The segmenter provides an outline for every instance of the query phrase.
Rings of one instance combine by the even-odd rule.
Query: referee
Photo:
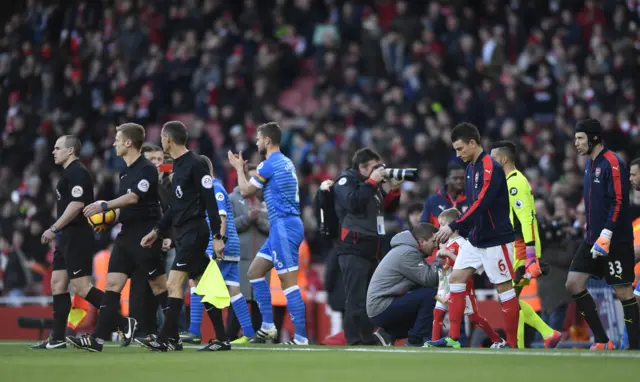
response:
[[[91,285],[93,259],[95,251],[94,232],[82,215],[82,208],[94,201],[93,184],[89,170],[77,159],[82,145],[76,136],[68,135],[60,138],[56,141],[53,152],[54,162],[64,168],[56,188],[57,202],[56,207],[58,218],[56,222],[42,234],[41,240],[43,244],[51,243],[56,235],[56,247],[54,252],[51,285],[53,297],[53,332],[51,337],[31,348],[36,349],[55,349],[66,348],[64,338],[68,315],[71,308],[71,300],[68,288],[70,282],[75,293],[99,309],[104,293]]]
[[[142,126],[132,123],[126,123],[117,127],[114,145],[117,155],[123,158],[127,166],[120,176],[119,197],[113,200],[94,203],[84,208],[85,216],[113,209],[119,210],[119,219],[123,228],[116,238],[109,262],[104,297],[100,306],[100,314],[93,334],[88,334],[78,337],[67,337],[67,342],[74,347],[93,352],[102,352],[104,340],[108,338],[114,326],[124,333],[124,347],[129,345],[137,327],[137,321],[133,318],[125,318],[119,315],[121,292],[129,278],[133,275],[136,268],[142,268],[147,275],[149,284],[160,305],[165,307],[167,298],[166,279],[160,240],[148,248],[139,248],[138,243],[160,220],[161,212],[158,194],[158,173],[155,166],[140,153],[146,132]]]
[[[150,247],[173,226],[176,240],[177,253],[168,278],[167,285],[169,294],[164,323],[158,336],[153,335],[135,340],[143,347],[157,351],[171,351],[182,350],[182,345],[179,339],[178,322],[183,303],[185,281],[189,278],[197,280],[202,276],[209,262],[206,252],[211,232],[219,233],[221,222],[217,205],[213,191],[213,179],[205,165],[195,154],[187,149],[187,134],[185,126],[180,121],[170,121],[163,126],[161,137],[163,150],[171,155],[174,160],[173,169],[172,188],[174,193],[168,210],[156,227],[141,240],[142,247]],[[214,253],[221,255],[224,248],[224,242],[220,234],[215,234],[213,242]],[[212,308],[209,314],[212,321],[222,320],[221,311]],[[210,227],[206,225],[205,210],[210,220]]]

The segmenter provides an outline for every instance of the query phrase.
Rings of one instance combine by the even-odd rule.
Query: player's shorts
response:
[[[147,248],[140,246],[141,239],[153,229],[153,225],[144,224],[137,226],[125,226],[115,240],[109,261],[108,270],[109,273],[122,273],[131,277],[138,268],[143,270],[151,280],[165,274],[165,267],[162,249],[162,240],[157,240],[151,247]]]
[[[180,271],[189,273],[190,279],[198,279],[205,271],[210,261],[209,257],[206,252],[209,242],[209,228],[204,219],[202,221],[195,222],[175,230],[176,244],[176,255],[171,270]]]
[[[608,285],[625,285],[632,284],[634,280],[634,268],[635,264],[633,243],[630,241],[626,243],[611,243],[608,256],[603,256],[593,259],[591,252],[592,245],[583,241],[575,254],[569,269],[570,272],[586,273],[597,279],[604,278]]]
[[[486,248],[477,248],[467,241],[460,248],[453,269],[475,268],[478,274],[485,272],[492,283],[497,285],[512,280],[515,275],[511,260],[513,255],[513,243],[509,243]]]
[[[240,282],[239,263],[234,261],[226,261],[222,260],[218,262],[218,266],[226,285],[229,286],[240,286]]]
[[[53,271],[66,270],[68,274],[69,279],[73,279],[88,276],[92,276],[93,258],[96,252],[95,238],[95,234],[92,229],[88,224],[80,224],[67,227],[56,237],[56,247],[53,256],[53,262],[52,267]]]
[[[271,226],[269,236],[257,254],[257,256],[273,262],[277,274],[281,274],[298,270],[299,260],[299,248],[304,238],[304,228],[300,217],[288,217],[281,219],[277,219],[271,222]]]
[[[634,291],[634,295],[640,297],[640,283],[638,283],[635,288]]]

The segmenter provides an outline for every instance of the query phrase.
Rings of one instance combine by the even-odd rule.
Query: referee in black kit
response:
[[[77,337],[67,337],[67,343],[76,348],[94,352],[102,352],[104,340],[108,338],[114,326],[124,333],[124,346],[130,345],[138,323],[135,319],[122,317],[119,313],[121,293],[129,277],[133,275],[136,268],[142,268],[147,275],[150,286],[160,305],[165,307],[167,299],[166,279],[160,240],[148,248],[142,248],[138,246],[141,240],[160,220],[161,212],[158,194],[158,173],[156,167],[140,153],[146,132],[142,126],[132,123],[126,123],[117,127],[114,145],[118,156],[123,158],[127,166],[120,176],[118,198],[110,201],[96,202],[84,208],[84,213],[87,217],[102,211],[119,210],[119,218],[122,228],[115,241],[109,261],[104,297],[101,304],[97,323],[93,333]]]
[[[95,250],[94,232],[81,213],[83,208],[94,201],[93,183],[90,173],[79,159],[81,144],[78,138],[70,135],[58,138],[53,149],[54,163],[64,168],[56,188],[57,202],[56,207],[58,218],[56,222],[42,234],[41,241],[45,245],[56,239],[56,246],[53,258],[53,269],[51,283],[53,298],[53,332],[51,337],[31,348],[36,349],[55,349],[66,348],[65,333],[69,312],[71,308],[71,299],[68,289],[70,281],[74,292],[98,309],[104,293],[91,284],[93,261]]]
[[[144,247],[152,246],[157,240],[165,235],[169,228],[173,225],[176,241],[177,253],[168,278],[167,285],[169,294],[164,324],[158,336],[151,335],[145,338],[137,338],[136,342],[148,349],[158,351],[173,351],[182,350],[182,345],[179,339],[178,326],[179,315],[182,309],[184,292],[183,285],[188,278],[198,280],[204,272],[210,260],[206,253],[211,231],[219,233],[221,222],[213,191],[213,179],[205,165],[198,156],[186,148],[187,134],[185,126],[180,121],[170,121],[163,126],[161,137],[163,150],[174,158],[172,188],[174,193],[168,210],[156,227],[143,238],[140,244]],[[214,325],[222,323],[222,312],[218,309],[208,309],[208,314]],[[218,254],[222,253],[224,246],[223,238],[217,233],[213,242],[214,251]],[[210,220],[210,227],[207,226],[205,218],[205,206]]]

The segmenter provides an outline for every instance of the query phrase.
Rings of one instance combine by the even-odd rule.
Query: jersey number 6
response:
[[[498,261],[498,267],[500,272],[505,272],[507,268],[507,267],[502,259]]]

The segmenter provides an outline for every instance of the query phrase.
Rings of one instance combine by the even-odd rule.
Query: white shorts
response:
[[[476,313],[476,306],[473,302],[469,295],[465,296],[465,309],[464,314],[466,315],[470,315]],[[438,301],[436,303],[435,309],[438,309],[443,311],[448,312],[448,303],[444,304]]]
[[[512,264],[513,252],[514,250],[513,243],[511,243],[485,248],[479,248],[475,247],[467,241],[460,248],[453,269],[458,269],[475,268],[478,274],[486,273],[490,281],[495,285],[510,281],[515,276]]]

